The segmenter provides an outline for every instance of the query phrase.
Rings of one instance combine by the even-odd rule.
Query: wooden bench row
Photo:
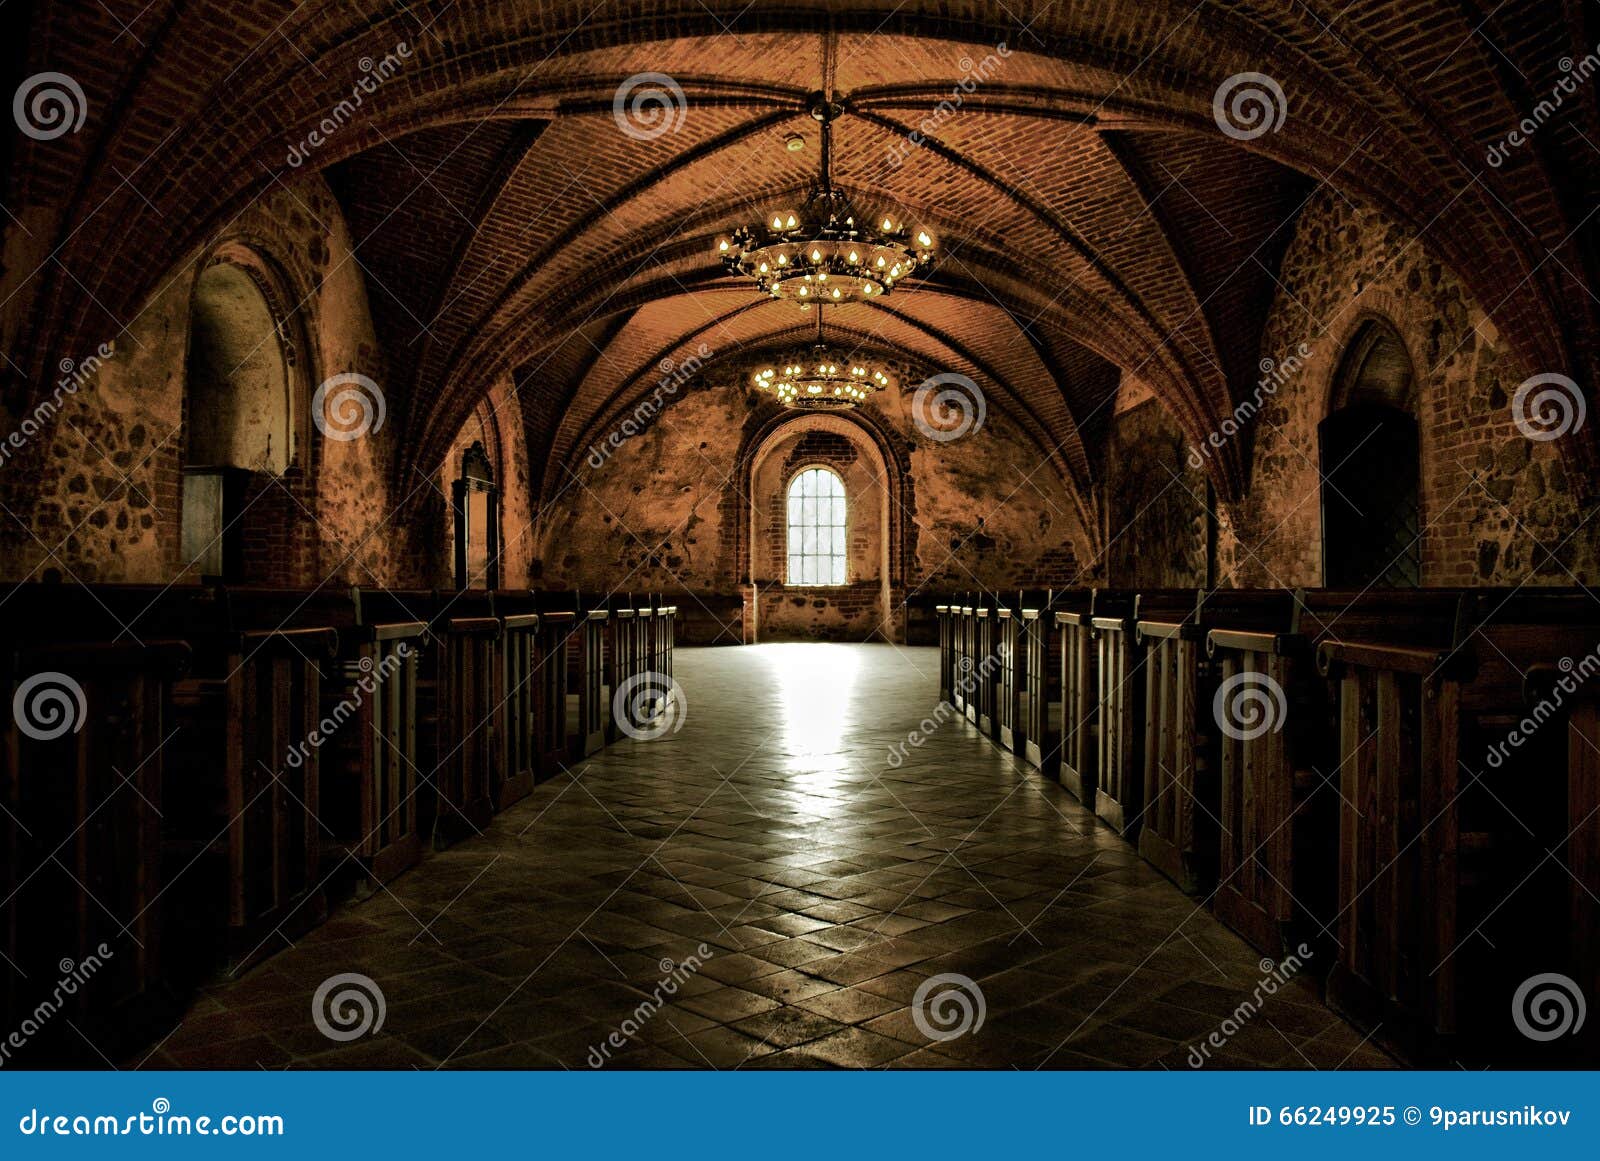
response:
[[[1423,1055],[1450,1053],[1465,1027],[1514,1040],[1509,1001],[1521,981],[1560,962],[1581,981],[1591,1003],[1600,997],[1594,950],[1600,875],[1595,699],[1600,687],[1600,604],[1578,590],[1273,591],[1269,590],[1021,593],[938,605],[941,693],[995,740],[1060,782],[1182,888],[1205,898],[1219,918],[1273,957],[1308,941],[1326,966],[1329,1002],[1403,1051]]]
[[[500,591],[281,590],[237,587],[15,585],[0,590],[9,643],[0,657],[13,710],[0,721],[0,840],[0,931],[7,1019],[31,1010],[66,959],[81,965],[103,944],[113,950],[100,983],[75,989],[73,1019],[139,1040],[147,1020],[216,967],[246,968],[326,917],[330,895],[387,881],[420,861],[425,848],[471,836],[545,777],[619,736],[610,711],[610,692],[638,672],[672,670],[674,607],[655,602],[591,608],[573,594]]]

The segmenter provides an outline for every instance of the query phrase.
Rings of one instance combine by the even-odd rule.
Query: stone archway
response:
[[[904,631],[897,614],[897,591],[903,588],[903,472],[862,422],[840,413],[788,411],[750,440],[739,471],[742,538],[739,566],[746,583],[747,639],[795,638],[900,640]],[[825,467],[843,479],[850,512],[848,581],[842,586],[818,587],[790,584],[785,572],[785,499],[790,481],[800,471],[813,467]]]

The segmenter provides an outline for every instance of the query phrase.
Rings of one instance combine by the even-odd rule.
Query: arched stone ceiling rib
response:
[[[965,321],[932,318],[943,304],[985,302],[1011,316],[1003,336],[1036,352],[1034,374],[1065,403],[1034,410],[1054,442],[1084,441],[1076,476],[1093,472],[1103,383],[1072,368],[1086,348],[1147,380],[1192,437],[1214,425],[1249,385],[1266,290],[1292,216],[1312,181],[1327,182],[1411,225],[1460,273],[1531,367],[1596,380],[1593,224],[1585,216],[1600,188],[1598,106],[1589,94],[1502,168],[1482,165],[1483,152],[1560,78],[1559,58],[1586,50],[1584,9],[1564,5],[1564,28],[1538,0],[1507,0],[1486,14],[1460,0],[1271,2],[1052,5],[1022,26],[1003,2],[662,0],[650,7],[557,0],[466,7],[439,0],[370,7],[308,1],[260,16],[292,54],[241,39],[233,6],[159,1],[136,19],[143,50],[128,54],[121,30],[89,9],[43,0],[34,25],[40,44],[71,36],[95,116],[81,135],[19,146],[11,193],[60,216],[54,257],[35,274],[24,353],[35,382],[62,351],[120,328],[167,271],[261,191],[290,176],[282,157],[348,93],[359,63],[408,42],[415,52],[310,162],[333,171],[397,380],[414,457],[436,456],[494,378],[547,356],[581,387],[577,350],[628,334],[627,316],[660,296],[726,293],[705,240],[801,188],[816,155],[782,151],[782,133],[811,130],[802,97],[821,80],[822,24],[836,29],[832,79],[852,109],[838,135],[840,184],[927,214],[942,232],[946,264],[894,296],[890,306],[1002,368]],[[1289,94],[1286,128],[1242,144],[1221,137],[1210,101],[1226,76],[1268,71]],[[684,88],[689,114],[677,132],[638,142],[617,130],[610,101],[622,79],[644,71],[670,74]],[[977,66],[989,73],[899,166],[887,160],[893,142]],[[1240,451],[1214,463],[1224,493],[1243,486]],[[1591,463],[1591,430],[1571,450]],[[1000,258],[1007,246],[1027,255],[1018,269]],[[111,260],[136,243],[141,261]]]

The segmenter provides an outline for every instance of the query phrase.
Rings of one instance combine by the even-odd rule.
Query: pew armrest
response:
[[[1442,650],[1411,646],[1388,645],[1379,643],[1329,640],[1319,645],[1318,660],[1320,670],[1329,677],[1337,666],[1346,665],[1372,669],[1380,669],[1426,677],[1435,676],[1453,680],[1469,680],[1476,669],[1476,661],[1472,654],[1464,649]]]
[[[1239,629],[1211,629],[1208,634],[1208,653],[1213,657],[1218,650],[1232,650],[1242,652],[1255,652],[1280,656],[1290,656],[1304,652],[1310,643],[1303,634]]]

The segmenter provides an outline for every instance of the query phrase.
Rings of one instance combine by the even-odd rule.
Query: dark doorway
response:
[[[1322,492],[1324,583],[1332,588],[1415,587],[1421,583],[1420,504],[1420,449],[1412,362],[1402,340],[1392,327],[1373,318],[1360,327],[1349,342],[1334,383],[1329,414],[1319,427]]]
[[[1323,477],[1323,542],[1325,585],[1332,588],[1415,587],[1420,583],[1418,468],[1419,447],[1417,423],[1409,414],[1380,404],[1360,404],[1344,409],[1327,418],[1320,427],[1321,460]]]

